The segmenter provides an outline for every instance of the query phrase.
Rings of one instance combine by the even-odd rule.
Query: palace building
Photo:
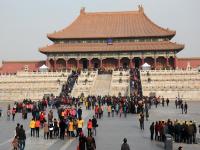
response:
[[[177,62],[176,54],[184,48],[184,45],[171,42],[170,40],[175,36],[176,32],[168,29],[165,29],[157,25],[147,17],[142,6],[141,5],[137,11],[113,12],[86,12],[84,7],[80,11],[80,15],[67,27],[57,32],[46,35],[54,44],[39,49],[39,51],[47,56],[47,66],[53,71],[57,71],[76,68],[77,69],[94,69],[92,68],[110,70],[120,68],[132,68],[136,67],[138,68],[145,62],[151,65],[153,69],[176,68]]]

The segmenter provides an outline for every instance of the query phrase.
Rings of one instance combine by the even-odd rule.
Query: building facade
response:
[[[168,29],[165,29],[157,25],[147,17],[142,6],[141,5],[137,11],[115,12],[97,12],[93,13],[85,11],[84,7],[80,11],[80,15],[76,18],[74,22],[64,29],[46,36],[54,43],[38,50],[47,56],[46,64],[50,69],[52,71],[57,71],[69,69],[99,69],[110,70],[120,68],[138,68],[145,62],[151,65],[152,69],[158,69],[169,68],[174,69],[177,65],[177,61],[176,54],[184,48],[184,45],[171,42],[170,40],[175,36],[176,32]]]

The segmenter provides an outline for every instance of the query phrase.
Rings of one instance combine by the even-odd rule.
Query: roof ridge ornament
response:
[[[82,7],[80,10],[80,14],[85,14],[85,7]]]
[[[142,5],[138,5],[138,8],[139,12],[144,13],[144,9]]]

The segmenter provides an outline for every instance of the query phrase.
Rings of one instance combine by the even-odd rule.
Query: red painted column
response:
[[[156,56],[154,59],[154,68],[157,69],[157,65]]]
[[[103,65],[103,61],[104,60],[100,59],[100,69],[102,69]]]
[[[144,57],[142,57],[142,66],[144,63]]]
[[[169,65],[169,60],[167,56],[166,61],[166,67],[170,66]]]
[[[53,66],[53,71],[57,71],[57,68],[56,59],[54,59],[54,66],[53,64],[54,68]]]
[[[66,70],[68,70],[68,59],[64,60],[66,61]]]
[[[92,69],[91,59],[88,59],[89,64],[88,68],[91,69]]]
[[[174,60],[174,69],[178,68],[177,67],[177,57],[175,55]]]
[[[118,59],[118,68],[120,68],[120,59]]]
[[[131,57],[130,60],[130,68],[133,69],[133,62]]]
[[[76,59],[77,63],[77,69],[80,69],[79,59]]]

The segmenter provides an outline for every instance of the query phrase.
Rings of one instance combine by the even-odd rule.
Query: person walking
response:
[[[143,130],[144,130],[144,114],[142,113],[141,112],[139,120],[140,124],[140,129]]]
[[[54,118],[53,126],[54,128],[54,137],[58,137],[59,135],[59,131],[58,122],[56,118]]]
[[[93,132],[96,137],[96,127],[98,126],[97,123],[97,119],[95,117],[94,115],[92,121]]]
[[[23,130],[23,125],[21,125],[19,131],[19,136],[18,134],[19,138],[19,148],[20,150],[24,150],[25,148],[25,144],[26,136],[24,128]]]
[[[99,106],[98,109],[98,113],[99,119],[101,119],[103,111],[101,106]]]
[[[165,101],[163,97],[162,98],[161,103],[162,101],[162,107],[164,107],[165,103]]]
[[[96,143],[94,137],[91,135],[93,134],[89,135],[86,139],[86,144],[87,150],[95,150],[96,148]]]
[[[177,110],[178,102],[178,98],[176,96],[175,105],[175,106]]]
[[[146,120],[147,122],[149,117],[149,112],[147,107],[145,110],[145,114]]]
[[[82,131],[80,134],[78,147],[77,150],[85,150],[86,146],[86,138],[83,133]]]
[[[33,136],[34,138],[35,134],[35,121],[36,120],[32,119],[29,124],[29,126],[31,130],[31,138]]]
[[[74,135],[74,129],[73,120],[71,118],[68,125],[69,137],[73,137]]]
[[[12,119],[14,122],[15,118],[16,110],[13,106],[12,113]]]
[[[130,147],[128,143],[127,144],[127,139],[125,137],[123,140],[123,144],[121,146],[121,150],[130,150]]]
[[[83,126],[84,124],[84,120],[81,118],[79,118],[77,122],[78,126],[78,136],[82,131]]]
[[[184,106],[182,102],[181,107],[182,113],[183,115],[184,110]]]
[[[10,120],[11,111],[9,107],[7,110],[7,120]]]
[[[169,99],[167,97],[166,102],[168,108],[169,103]]]
[[[43,128],[44,132],[44,139],[47,139],[48,141],[49,135],[49,127],[47,122],[45,120],[44,125],[44,130]]]
[[[124,116],[126,119],[127,113],[127,107],[128,109],[126,102],[123,107]]]
[[[16,130],[16,136],[18,136],[20,127],[20,124],[18,122],[15,130]]]
[[[111,110],[111,106],[109,104],[107,107],[108,117],[110,117]]]
[[[186,102],[185,102],[184,107],[184,111],[186,115],[187,113],[188,106]]]
[[[64,140],[65,130],[66,126],[64,120],[62,119],[59,124],[60,130],[60,139]]]
[[[49,127],[48,125],[49,129],[49,135],[50,139],[53,139],[53,135],[54,127],[53,122],[49,122]]]
[[[90,118],[87,125],[88,132],[88,136],[90,136],[92,133],[92,127],[93,129],[92,124],[92,120]]]
[[[94,108],[96,118],[100,117],[97,115],[99,115],[98,108],[99,110],[99,106],[97,105],[95,105],[95,110]]]
[[[111,107],[112,115],[113,118],[114,116],[115,108],[114,103]]]
[[[122,106],[120,106],[119,110],[120,116],[119,114],[120,117],[120,119],[123,111],[123,110]]]
[[[150,127],[151,140],[153,140],[155,127],[154,124],[154,123],[153,121]]]
[[[38,120],[36,120],[35,125],[36,137],[39,137],[40,124],[40,121]]]
[[[79,107],[78,112],[78,118],[81,118],[82,116],[82,109],[83,108]]]

